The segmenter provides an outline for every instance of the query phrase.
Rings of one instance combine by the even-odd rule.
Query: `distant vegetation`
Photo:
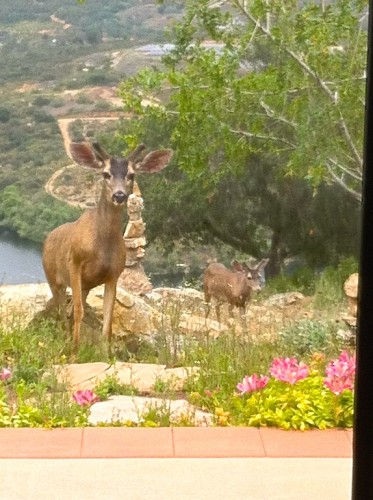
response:
[[[168,21],[169,14],[180,9],[159,7],[147,2],[132,0],[113,0],[104,6],[100,0],[92,0],[81,5],[75,0],[30,2],[26,0],[0,0],[0,121],[0,226],[15,230],[20,236],[39,242],[43,240],[47,232],[58,224],[76,218],[78,211],[44,193],[44,185],[54,171],[68,163],[56,118],[60,115],[90,111],[105,111],[112,108],[110,103],[98,97],[90,97],[83,93],[73,97],[64,94],[64,90],[98,86],[116,86],[126,76],[120,66],[112,66],[112,53],[151,42],[165,41],[163,31]],[[141,53],[131,63],[141,65]]]

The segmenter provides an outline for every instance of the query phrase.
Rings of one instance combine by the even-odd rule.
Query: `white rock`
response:
[[[101,423],[111,424],[117,422],[132,422],[136,424],[146,420],[146,415],[150,409],[155,409],[160,414],[169,414],[171,423],[176,422],[183,417],[188,418],[194,425],[201,426],[207,426],[212,424],[212,415],[197,409],[191,405],[185,400],[170,400],[158,398],[146,398],[135,396],[112,396],[107,400],[93,404],[90,409],[89,424],[94,425]]]

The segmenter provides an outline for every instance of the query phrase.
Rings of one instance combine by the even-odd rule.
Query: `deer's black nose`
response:
[[[121,204],[125,201],[127,197],[124,192],[120,191],[114,193],[112,197],[113,201],[119,204]]]

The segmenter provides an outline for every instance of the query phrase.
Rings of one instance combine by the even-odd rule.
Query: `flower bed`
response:
[[[218,389],[205,391],[203,395],[196,393],[192,395],[193,401],[215,413],[217,425],[271,426],[287,429],[297,429],[304,430],[314,428],[320,429],[352,427],[353,421],[353,394],[355,371],[355,356],[343,351],[338,358],[330,361],[325,370],[325,375],[321,375],[319,365],[324,361],[322,356],[314,354],[312,367],[302,362],[298,362],[296,358],[275,358],[269,370],[271,377],[257,374],[245,375],[242,381],[237,384],[237,391],[229,397]]]

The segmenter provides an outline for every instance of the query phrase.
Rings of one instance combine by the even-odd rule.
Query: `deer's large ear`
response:
[[[100,161],[105,162],[105,161],[110,159],[111,157],[102,147],[98,142],[94,142],[92,145],[93,149],[97,159]]]
[[[82,143],[71,143],[70,148],[71,156],[75,162],[82,166],[97,169],[99,169],[103,167],[97,159],[96,156],[92,150],[89,145]]]
[[[133,166],[135,173],[153,173],[158,172],[166,167],[171,159],[173,154],[173,151],[169,149],[161,150],[149,152],[141,162],[137,163]]]
[[[260,270],[259,271],[265,268],[269,261],[269,258],[265,258],[267,259],[262,259],[256,267],[256,270]]]

